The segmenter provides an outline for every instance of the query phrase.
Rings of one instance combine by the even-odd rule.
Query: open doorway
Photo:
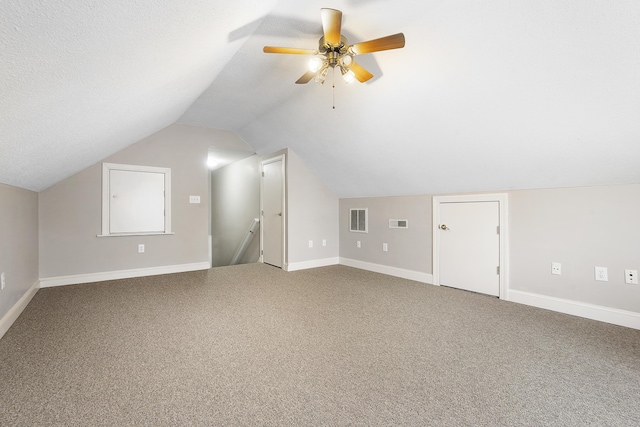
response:
[[[260,206],[260,158],[252,152],[229,150],[220,150],[211,148],[209,152],[210,184],[210,196],[211,263],[212,267],[258,262],[260,249],[260,232],[259,228]]]

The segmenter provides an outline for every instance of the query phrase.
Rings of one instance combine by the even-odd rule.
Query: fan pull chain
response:
[[[332,70],[332,99],[333,107],[332,107],[335,111],[335,67],[333,67]]]

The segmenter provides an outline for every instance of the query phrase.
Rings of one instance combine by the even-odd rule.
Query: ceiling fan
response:
[[[337,66],[346,82],[350,82],[354,79],[364,83],[373,77],[371,73],[355,62],[354,57],[358,55],[405,47],[404,33],[400,33],[377,39],[349,45],[346,38],[341,35],[342,11],[328,8],[322,8],[321,13],[322,23],[324,35],[319,39],[319,49],[305,49],[265,46],[263,50],[266,53],[291,54],[314,55],[309,64],[309,70],[297,80],[295,84],[305,84],[314,78],[319,83],[323,84],[331,67],[334,71]]]

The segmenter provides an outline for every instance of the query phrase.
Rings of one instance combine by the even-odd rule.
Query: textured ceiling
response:
[[[636,0],[447,1],[441,0],[248,1],[93,1],[19,1],[0,2],[0,182],[39,191],[174,122],[235,131],[261,155],[289,146],[340,197],[461,192],[609,184],[640,183],[640,3]],[[404,31],[406,48],[360,56],[357,61],[376,75],[370,82],[345,84],[337,77],[333,111],[331,83],[298,85],[293,82],[305,72],[306,56],[262,54],[262,45],[315,48],[321,34],[320,7],[334,7],[344,12],[343,34],[354,43]]]
[[[245,37],[229,40],[230,32],[268,14],[276,0],[235,0],[231,2],[208,1],[138,0],[34,0],[28,1],[2,0],[0,8],[0,182],[39,191],[175,122],[213,80],[244,41]]]

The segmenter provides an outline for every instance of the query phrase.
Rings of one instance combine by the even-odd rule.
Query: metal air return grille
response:
[[[404,219],[390,219],[389,222],[389,228],[404,228],[404,229],[408,228],[408,220]]]

